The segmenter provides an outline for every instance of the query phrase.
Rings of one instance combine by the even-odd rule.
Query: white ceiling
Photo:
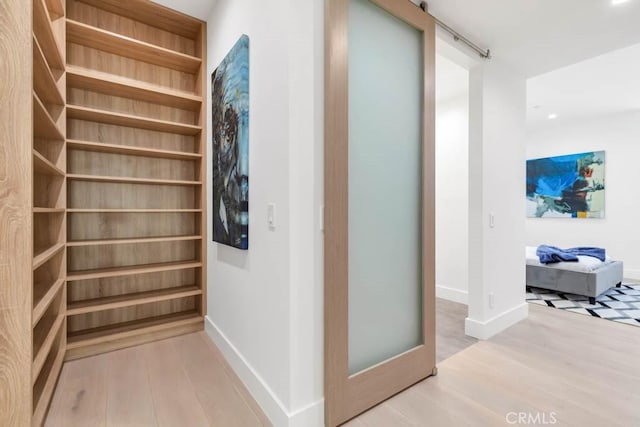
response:
[[[640,0],[630,0],[626,3],[616,6],[611,6],[611,0],[429,0],[429,12],[481,46],[490,48],[495,59],[503,61],[526,77],[536,76],[607,52],[640,43]]]
[[[527,120],[529,129],[533,130],[541,127],[554,126],[567,121],[640,110],[640,44],[625,48],[527,80]],[[547,117],[551,114],[557,114],[558,118],[551,120]]]
[[[204,21],[208,19],[213,6],[217,0],[151,0],[154,2],[178,11],[197,18]]]

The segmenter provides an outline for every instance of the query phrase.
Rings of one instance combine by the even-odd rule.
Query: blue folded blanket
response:
[[[547,245],[541,245],[536,249],[536,254],[539,258],[541,263],[546,264],[561,262],[578,262],[578,256],[589,256],[594,257],[604,262],[606,258],[605,249],[594,247],[579,247],[564,249]]]

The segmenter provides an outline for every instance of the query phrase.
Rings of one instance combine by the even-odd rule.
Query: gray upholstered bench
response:
[[[623,262],[619,261],[612,261],[590,272],[582,272],[563,269],[557,265],[552,267],[543,265],[539,266],[529,265],[526,266],[526,285],[567,293],[580,295],[588,297],[591,304],[595,304],[596,298],[604,292],[613,287],[621,285],[623,278]]]

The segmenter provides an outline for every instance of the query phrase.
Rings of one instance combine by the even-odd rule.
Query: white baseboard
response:
[[[494,317],[484,322],[470,318],[465,318],[465,334],[479,339],[484,340],[488,339],[493,336],[527,317],[529,308],[527,303],[525,302]]]
[[[468,292],[453,288],[448,287],[441,285],[436,284],[436,297],[448,300],[454,302],[462,304],[468,305]]]
[[[640,280],[640,270],[634,269],[629,269],[625,268],[624,270],[623,277],[629,279],[636,280]]]
[[[247,389],[275,427],[322,427],[324,423],[324,403],[322,399],[290,413],[266,383],[229,340],[207,315],[205,323],[205,330]]]

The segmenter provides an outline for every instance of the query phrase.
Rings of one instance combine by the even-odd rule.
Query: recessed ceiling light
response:
[[[549,114],[548,117],[548,119],[553,120],[557,118],[558,116],[557,114],[553,113],[554,114]]]
[[[628,0],[611,0],[611,4],[614,5],[618,5],[628,2]]]

